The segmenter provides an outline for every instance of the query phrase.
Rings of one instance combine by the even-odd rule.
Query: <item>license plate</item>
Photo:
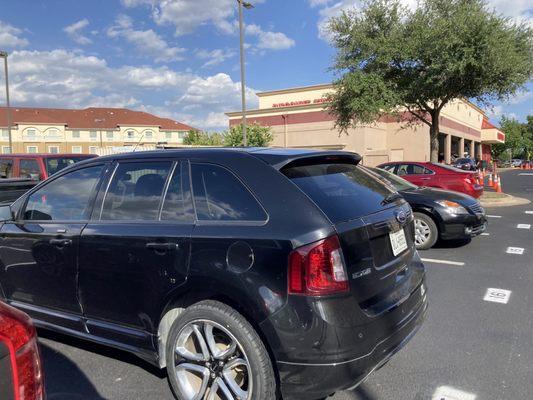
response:
[[[408,248],[408,247],[405,234],[404,229],[399,230],[401,231],[394,232],[389,234],[393,255],[396,256]]]

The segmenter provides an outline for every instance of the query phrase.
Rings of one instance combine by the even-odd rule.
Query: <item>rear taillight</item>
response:
[[[10,309],[0,304],[0,340],[8,344],[11,354],[13,377],[15,392],[15,400],[40,400],[44,399],[44,385],[39,352],[35,330],[28,317],[18,311]]]
[[[339,240],[337,236],[332,236],[318,242],[298,248],[292,252],[289,257],[288,286],[289,294],[313,296],[320,296],[341,293],[349,291],[349,285],[343,256]]]

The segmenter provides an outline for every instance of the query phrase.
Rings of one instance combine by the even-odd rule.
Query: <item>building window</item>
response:
[[[80,138],[81,134],[80,136],[80,130],[73,130],[72,133],[72,137],[75,138]]]
[[[2,146],[2,153],[5,154],[9,154],[11,153],[11,149],[10,146]]]
[[[75,154],[82,154],[82,147],[80,146],[72,146],[72,153]]]
[[[36,146],[27,146],[26,151],[27,149],[27,153],[32,154],[38,153],[38,147]]]
[[[98,154],[98,147],[96,146],[90,146],[89,149],[89,153],[92,154]]]
[[[113,140],[114,138],[114,132],[110,131],[108,131],[107,130],[106,135],[107,140]]]
[[[90,137],[91,141],[96,141],[97,139],[97,131],[90,131]]]
[[[153,132],[149,130],[145,131],[145,137],[146,139],[150,139],[153,138]]]
[[[7,140],[9,140],[9,133],[7,129],[2,129],[1,132],[2,139]]]
[[[26,134],[28,137],[32,137],[32,138],[36,136],[36,130],[34,129],[28,129],[26,130]]]
[[[59,134],[57,129],[49,129],[47,132],[47,136],[52,138],[56,138],[60,135]]]
[[[179,139],[183,139],[187,136],[188,132],[180,131],[182,132],[178,132],[178,137]]]
[[[127,138],[129,139],[133,139],[135,135],[135,132],[133,130],[129,130],[128,132],[127,130]]]
[[[48,152],[51,154],[59,154],[59,146],[49,146],[48,148]]]
[[[171,140],[172,138],[172,132],[165,132],[165,136],[166,140]]]

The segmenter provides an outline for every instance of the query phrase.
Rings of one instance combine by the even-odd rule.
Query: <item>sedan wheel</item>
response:
[[[435,223],[432,218],[424,214],[415,212],[414,214],[415,220],[415,244],[416,248],[420,250],[427,249],[431,248],[436,242],[438,238],[438,232],[437,227]]]

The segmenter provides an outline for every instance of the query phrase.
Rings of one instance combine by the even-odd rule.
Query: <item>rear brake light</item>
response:
[[[305,295],[310,296],[318,296],[335,294],[349,291],[349,287],[346,269],[339,240],[337,236],[332,236],[323,240],[294,250],[289,256],[288,287],[289,294]]]
[[[15,393],[15,400],[40,400],[44,399],[44,385],[37,341],[35,329],[26,315],[15,310],[5,307],[0,304],[0,339],[7,344],[11,354],[12,367]]]

